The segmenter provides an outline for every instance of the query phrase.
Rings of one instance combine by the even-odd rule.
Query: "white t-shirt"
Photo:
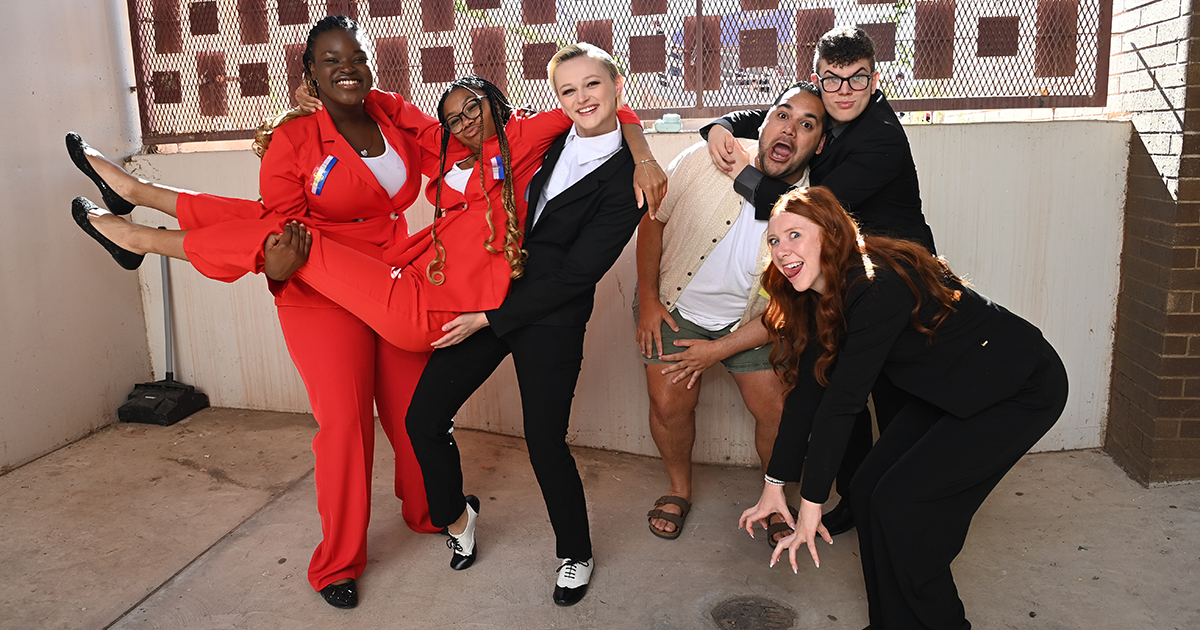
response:
[[[385,190],[389,198],[394,197],[405,184],[407,176],[405,164],[397,152],[387,141],[385,136],[385,150],[382,155],[375,157],[362,157],[363,161],[374,174],[381,187]]]
[[[536,225],[548,201],[572,186],[605,162],[622,148],[622,135],[620,127],[612,132],[592,137],[579,137],[574,124],[568,133],[563,149],[537,203],[532,225]]]
[[[676,301],[675,306],[684,317],[707,330],[717,331],[739,321],[743,316],[755,277],[759,272],[759,255],[762,237],[767,227],[767,220],[755,220],[755,207],[749,202],[743,201],[741,212],[728,232],[716,245]]]

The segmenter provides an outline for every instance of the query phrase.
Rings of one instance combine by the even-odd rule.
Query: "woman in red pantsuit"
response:
[[[417,131],[434,125],[433,119],[395,97],[370,90],[372,78],[354,21],[338,16],[323,19],[310,31],[304,59],[306,70],[325,106],[317,115],[290,121],[275,131],[274,148],[265,155],[260,177],[263,204],[191,194],[150,186],[129,186],[100,155],[89,161],[87,148],[77,136],[67,138],[75,162],[97,182],[114,212],[133,208],[118,195],[177,215],[184,229],[222,224],[215,240],[203,244],[203,230],[161,231],[156,250],[188,259],[204,274],[230,280],[261,264],[264,222],[281,226],[288,217],[301,217],[353,250],[377,254],[409,237],[403,214],[419,193],[422,154],[417,145]],[[416,532],[431,533],[439,530],[430,524],[423,481],[403,425],[407,403],[429,353],[404,351],[386,342],[359,319],[299,281],[273,285],[281,326],[291,355],[303,379],[320,429],[314,440],[315,474],[323,537],[310,562],[309,581],[335,607],[351,607],[357,604],[356,582],[366,565],[366,531],[370,514],[371,470],[374,446],[373,403],[377,405],[381,423],[396,452],[395,488],[406,523]],[[104,216],[93,225],[77,201],[76,218],[85,229],[104,228]],[[199,232],[202,255],[188,256],[194,240],[186,235]],[[362,158],[385,160],[382,178]],[[121,190],[110,190],[94,169],[98,169]],[[131,266],[141,256],[127,252],[122,266]],[[314,167],[324,169],[314,186]]]

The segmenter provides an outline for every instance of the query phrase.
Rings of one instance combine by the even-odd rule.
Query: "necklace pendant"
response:
[[[361,149],[363,150],[359,151],[360,155],[363,157],[367,157],[368,153],[368,149]]]

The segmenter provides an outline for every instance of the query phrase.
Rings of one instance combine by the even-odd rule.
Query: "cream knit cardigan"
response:
[[[741,212],[744,199],[733,189],[732,180],[712,163],[705,142],[700,142],[687,149],[675,159],[669,179],[668,191],[656,215],[656,219],[665,223],[659,281],[659,298],[668,309],[674,308],[675,302],[717,243],[726,235]],[[742,317],[734,329],[762,314],[769,300],[761,287],[761,271],[771,262],[765,230],[759,246],[759,273],[753,282]],[[757,144],[742,142],[753,156],[757,153]],[[808,168],[796,186],[808,186]]]

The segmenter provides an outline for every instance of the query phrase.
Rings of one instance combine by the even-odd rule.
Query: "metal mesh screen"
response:
[[[300,59],[308,29],[321,16],[341,13],[356,18],[373,41],[377,87],[397,92],[424,109],[431,110],[450,79],[474,72],[504,88],[513,102],[544,109],[555,105],[546,81],[546,61],[562,44],[587,41],[613,53],[626,73],[627,101],[646,118],[672,110],[688,117],[708,117],[734,109],[767,104],[784,85],[811,74],[814,42],[834,25],[859,25],[876,41],[881,85],[897,110],[1102,106],[1106,99],[1111,0],[810,0],[786,2],[775,0],[128,0],[144,143],[245,138],[264,120],[291,106],[302,71]]]

